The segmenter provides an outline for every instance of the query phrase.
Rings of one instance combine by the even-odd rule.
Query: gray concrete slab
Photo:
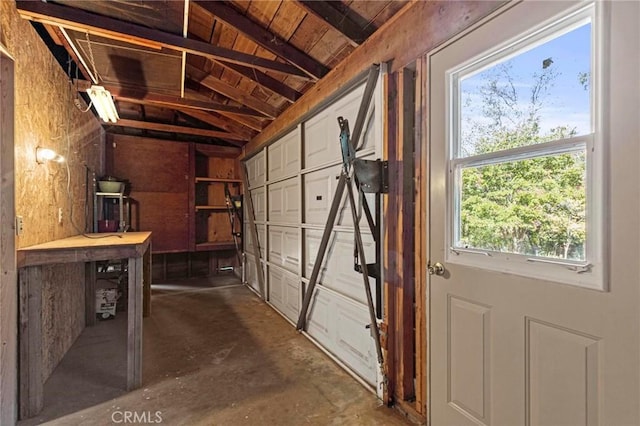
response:
[[[117,384],[124,379],[124,349],[120,360],[116,346],[124,342],[120,329],[125,315],[85,331],[46,384],[45,409],[41,415],[20,424],[81,425],[106,425],[130,423],[181,425],[296,425],[305,424],[328,425],[402,425],[410,423],[394,410],[383,406],[373,393],[353,379],[274,311],[231,276],[221,276],[216,279],[192,279],[165,283],[154,287],[152,299],[152,316],[144,319],[143,388],[126,394]],[[91,368],[98,360],[102,361],[99,368]]]

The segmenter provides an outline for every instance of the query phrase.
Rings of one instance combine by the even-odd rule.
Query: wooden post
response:
[[[384,251],[384,298],[385,302],[384,311],[384,321],[386,333],[386,343],[385,370],[388,380],[383,397],[384,402],[388,404],[392,403],[396,384],[395,373],[396,354],[395,341],[395,332],[396,292],[395,288],[397,268],[395,254],[397,249],[395,236],[398,224],[395,219],[396,201],[394,197],[396,177],[394,173],[395,165],[393,161],[395,157],[398,115],[397,94],[397,83],[395,74],[384,74],[384,90],[386,102],[385,107],[386,123],[383,150],[383,158],[389,161],[389,178],[390,184],[388,196],[384,197],[383,202],[384,219],[386,223],[383,243]]]
[[[97,267],[96,262],[86,262],[85,265],[85,324],[87,327],[96,325],[96,317],[96,270]]]
[[[414,265],[416,311],[415,316],[415,355],[416,397],[415,406],[417,411],[426,417],[427,409],[428,355],[427,345],[428,339],[428,309],[426,285],[426,267],[428,256],[427,250],[428,216],[428,175],[427,168],[429,151],[426,142],[428,103],[427,95],[428,75],[427,57],[423,56],[416,63],[415,107],[414,146],[414,177],[415,181],[414,227],[415,233],[414,252],[415,256]]]
[[[415,246],[415,210],[421,207],[415,204],[414,159],[415,85],[413,70],[405,68],[387,77],[386,83],[388,104],[386,110],[387,114],[386,157],[389,161],[390,188],[385,204],[386,233],[385,238],[385,292],[386,296],[385,317],[387,336],[387,371],[389,382],[385,402],[397,402],[405,411],[414,411],[419,415],[424,415],[422,410],[417,410],[412,402],[416,396],[416,380],[421,380],[416,374],[416,362],[421,362],[423,356],[416,344],[417,333],[425,329],[416,330],[416,307],[423,308],[425,301],[416,299],[415,265],[415,254],[405,248]]]
[[[0,171],[2,178],[0,185],[0,379],[0,424],[14,425],[17,420],[17,361],[18,345],[17,341],[18,329],[18,287],[17,282],[14,223],[15,217],[14,160],[14,63],[5,53],[4,47],[0,43]]]
[[[398,218],[400,225],[398,247],[413,247],[415,234],[414,221],[413,144],[414,128],[414,72],[406,68],[398,72],[399,106],[398,146],[396,151],[399,170],[401,178],[398,197],[399,205]],[[398,249],[398,263],[402,265],[398,283],[397,314],[398,359],[398,384],[397,389],[399,399],[406,401],[415,398],[414,380],[415,318],[414,299],[415,295],[414,280],[414,258],[413,253]]]
[[[19,383],[19,413],[21,420],[35,415],[41,411],[43,406],[43,389],[42,370],[43,366],[42,347],[42,321],[41,317],[42,311],[42,266],[31,266],[20,269],[19,276],[20,319],[19,336],[19,343],[20,349],[19,360],[21,365]]]
[[[127,334],[127,390],[132,390],[141,386],[142,380],[142,327],[143,281],[144,257],[131,257],[128,261],[128,311]]]
[[[148,249],[145,253],[143,257],[143,316],[148,318],[151,314],[151,294],[152,272],[152,266],[151,243]]]

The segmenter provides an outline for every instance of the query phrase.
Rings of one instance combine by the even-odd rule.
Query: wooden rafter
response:
[[[82,61],[81,62],[73,49],[72,49],[67,40],[62,33],[62,31],[59,27],[52,25],[43,25],[47,31],[57,44],[59,40],[59,43],[65,48],[69,55],[73,60],[82,75],[87,79],[90,79],[89,74]]]
[[[263,115],[253,109],[249,108],[217,103],[211,101],[183,98],[174,96],[150,93],[131,88],[113,85],[103,85],[115,98],[123,101],[140,104],[154,104],[152,105],[174,108],[186,108],[206,111],[229,112],[236,114],[261,116]],[[75,80],[77,90],[84,92],[91,86],[91,81]]]
[[[174,125],[170,124],[158,123],[125,119],[121,119],[116,123],[111,125],[157,131],[178,133],[215,138],[223,139],[237,146],[242,146],[247,139],[246,137],[226,132],[188,127]]]
[[[298,2],[307,12],[311,13],[321,19],[346,37],[355,48],[366,40],[376,29],[371,26],[362,28],[352,19],[348,15],[341,12],[332,5],[330,1],[304,0],[298,0]]]
[[[311,77],[315,79],[319,79],[326,75],[329,69],[302,51],[272,33],[236,10],[225,1],[192,1],[193,7],[199,7],[214,16],[221,21],[233,27],[262,47],[294,65]]]
[[[227,83],[192,66],[187,66],[187,76],[193,81],[207,88],[223,95],[259,112],[263,113],[269,117],[274,118],[279,115],[278,109],[267,103],[256,99],[246,92]]]
[[[303,95],[301,93],[276,79],[258,70],[238,64],[223,62],[225,61],[217,61],[222,65],[241,75],[254,81],[263,87],[282,97],[289,102],[293,103]]]
[[[392,60],[391,71],[399,69],[429,50],[470,26],[502,5],[505,1],[445,2],[418,1],[409,3],[345,59],[332,69],[330,73],[302,96],[295,104],[284,110],[282,114],[247,144],[242,158],[253,154],[290,128],[308,113],[327,101],[338,89],[348,84],[374,63],[384,63]],[[412,28],[411,38],[407,39],[406,28]]]
[[[289,102],[295,102],[302,94],[284,83],[257,69],[234,63],[218,60],[217,63],[222,66],[234,72],[255,82],[261,86],[282,97]],[[206,41],[191,33],[189,33],[189,37],[192,39],[207,42]]]
[[[219,114],[259,132],[263,130],[267,126],[264,124],[261,121],[254,117],[250,117],[245,115],[240,115],[228,112],[218,111]]]
[[[243,125],[237,124],[223,117],[204,111],[192,109],[177,109],[182,113],[189,116],[206,123],[220,128],[232,133],[244,136],[249,140],[254,134],[254,133]]]
[[[16,5],[21,16],[26,19],[47,24],[55,25],[112,39],[153,48],[167,48],[217,60],[222,60],[264,70],[273,71],[291,75],[307,76],[306,72],[301,71],[298,67],[277,61],[271,60],[224,48],[214,46],[208,43],[190,39],[169,33],[95,14],[71,7],[37,1],[17,0]]]

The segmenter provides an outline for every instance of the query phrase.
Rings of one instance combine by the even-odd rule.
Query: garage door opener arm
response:
[[[359,225],[360,219],[356,206],[352,182],[356,184],[367,217],[367,221],[376,241],[380,240],[377,234],[377,225],[373,223],[371,212],[364,196],[366,192],[379,194],[387,191],[388,186],[386,176],[386,162],[357,159],[356,154],[359,139],[362,133],[375,88],[379,73],[380,65],[374,65],[370,69],[363,97],[359,109],[352,136],[350,133],[348,120],[338,116],[343,164],[314,265],[301,308],[296,328],[301,331],[305,329],[308,310],[318,278],[346,186],[354,227],[355,247],[354,256],[356,260],[355,270],[362,274],[370,318],[370,322],[368,326],[375,341],[378,362],[381,366],[383,362],[379,331],[369,279],[370,275],[379,279],[379,272],[374,264],[367,264],[365,258],[364,247]]]

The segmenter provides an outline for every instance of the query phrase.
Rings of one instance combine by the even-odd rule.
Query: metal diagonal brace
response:
[[[243,186],[246,196],[245,198],[246,202],[250,231],[253,242],[254,256],[256,264],[256,271],[258,280],[260,295],[263,300],[266,300],[266,295],[262,264],[261,261],[261,253],[259,245],[258,233],[255,222],[255,214],[251,194],[249,187],[248,176],[246,168],[246,164],[243,163],[242,167],[241,167]]]
[[[370,70],[364,93],[354,128],[353,139],[349,133],[348,121],[339,116],[338,121],[341,132],[340,141],[343,158],[343,164],[339,180],[326,223],[310,279],[305,294],[296,326],[297,330],[304,330],[306,323],[306,319],[309,307],[311,301],[333,229],[345,187],[348,187],[348,196],[353,220],[356,243],[356,251],[362,261],[362,274],[369,310],[371,323],[369,327],[375,342],[379,364],[382,365],[383,361],[379,331],[369,281],[369,273],[365,258],[363,242],[358,223],[358,219],[350,174],[355,160],[355,153],[371,101],[379,72],[379,65],[374,65]]]

